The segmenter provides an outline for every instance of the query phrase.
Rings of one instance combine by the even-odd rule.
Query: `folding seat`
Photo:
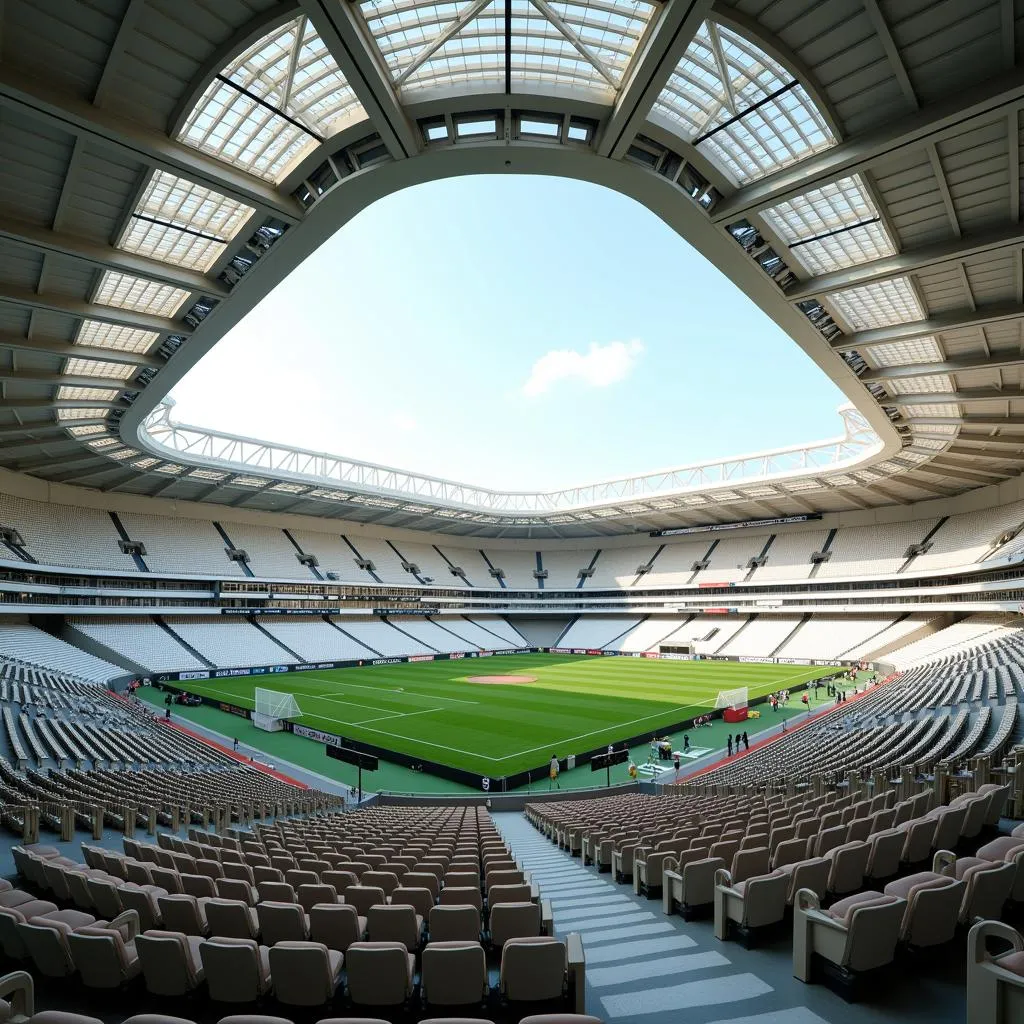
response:
[[[49,901],[37,900],[30,900],[15,907],[0,907],[0,945],[7,956],[15,960],[23,960],[29,955],[18,932],[18,925],[54,914],[59,913],[57,905]],[[71,913],[83,913],[78,910]]]
[[[284,882],[257,882],[258,902],[297,903],[294,889],[290,883]]]
[[[978,848],[976,858],[992,862],[1013,864],[1017,869],[1014,885],[1010,897],[1014,902],[1024,902],[1024,838],[1012,836],[1000,836]]]
[[[435,901],[429,889],[414,887],[398,886],[391,895],[392,904],[407,904],[413,906],[417,914],[426,920],[435,904]]]
[[[731,922],[746,940],[754,930],[780,922],[785,916],[790,879],[790,874],[781,869],[748,875],[745,879],[735,880],[729,871],[722,869],[716,872],[714,898],[715,934],[718,939],[727,940]],[[767,860],[768,849],[763,849],[764,859]],[[741,851],[734,860],[738,860],[745,851]]]
[[[363,874],[360,880],[361,885],[369,887],[378,887],[384,891],[385,896],[390,896],[394,889],[398,887],[398,878],[393,872],[389,872],[377,870],[371,870]]]
[[[219,860],[211,859],[197,859],[195,862],[195,874],[204,875],[212,879],[223,878],[225,874],[223,867]]]
[[[867,864],[871,849],[867,842],[851,842],[835,848],[825,853],[825,859],[831,862],[828,884],[828,892],[837,895],[844,895],[854,892],[862,887]]]
[[[479,872],[475,871],[449,871],[444,875],[443,884],[446,887],[473,887],[479,889],[481,888],[481,881]]]
[[[281,941],[305,941],[309,936],[309,917],[298,904],[271,902],[259,902],[256,909],[263,945],[272,946]]]
[[[338,893],[343,893],[348,886],[359,884],[359,877],[353,872],[346,869],[333,869],[322,872],[321,877],[322,883],[332,885]],[[431,875],[425,876],[433,880],[436,886],[437,880]]]
[[[422,996],[427,1006],[461,1007],[486,1003],[489,991],[486,957],[480,943],[449,941],[445,942],[434,942],[425,948],[422,956],[421,987]]]
[[[67,869],[65,866],[48,861],[42,861],[41,866],[47,889],[52,893],[55,899],[61,902],[71,902],[73,899],[66,876]]]
[[[368,865],[369,870],[377,870],[387,862],[387,858],[381,854],[365,852],[361,855],[361,860]]]
[[[74,905],[82,910],[90,910],[95,909],[93,897],[88,885],[88,880],[92,877],[109,877],[104,875],[88,875],[82,872],[69,870],[63,874]],[[9,900],[13,893],[1,893],[0,898],[0,906],[15,906],[20,902],[26,902],[22,899]]]
[[[121,853],[98,848],[93,848],[94,853],[98,855],[99,862],[90,866],[101,868],[114,877],[126,880],[125,856]],[[89,863],[89,857],[86,862]]]
[[[93,877],[86,878],[86,884],[89,891],[93,906],[101,917],[111,919],[119,915],[124,908],[119,895],[119,884],[110,878],[105,879]]]
[[[171,852],[170,855],[171,869],[183,873],[196,873],[196,858],[185,853]]]
[[[215,889],[217,897],[222,899],[239,900],[250,906],[255,906],[258,900],[258,893],[254,886],[245,880],[226,877],[215,881]]]
[[[205,976],[199,951],[201,940],[198,936],[187,936],[178,932],[154,931],[136,936],[135,945],[140,961],[147,990],[153,995],[180,996],[191,992],[201,984]]]
[[[297,890],[300,885],[309,884],[315,885],[320,883],[320,877],[316,872],[299,869],[291,869],[285,873],[285,882]]]
[[[917,948],[941,944],[952,939],[957,927],[964,886],[963,882],[933,871],[928,871],[909,875],[891,882],[884,888],[884,893],[904,900],[906,904],[900,932],[900,940],[910,946]]]
[[[377,905],[370,908],[367,914],[367,934],[370,942],[402,942],[410,952],[415,952],[420,947],[424,920],[411,905],[393,904],[391,905]]]
[[[934,858],[933,869],[963,882],[964,888],[959,917],[960,924],[968,925],[977,920],[998,919],[1002,916],[1003,908],[1012,892],[1018,869],[1015,863],[989,861],[976,857],[957,857],[947,851],[940,851]]]
[[[141,965],[134,941],[138,931],[133,916],[124,929],[106,925],[94,924],[69,933],[67,937],[72,959],[85,985],[94,988],[117,988],[140,973]]]
[[[211,898],[217,895],[214,879],[209,875],[181,873],[180,877],[183,893],[200,898]]]
[[[658,898],[662,890],[666,865],[675,861],[678,856],[678,850],[653,851],[642,847],[634,857],[633,870],[633,890],[636,895],[645,895],[651,899]]]
[[[130,859],[125,861],[126,880],[129,882],[142,885],[148,885],[153,884],[152,875],[152,865],[138,860]]]
[[[18,933],[37,970],[45,976],[59,978],[71,976],[76,971],[67,937],[75,929],[69,922],[51,917],[40,917],[17,925]],[[72,911],[90,919],[87,924],[94,923],[95,919],[81,912]]]
[[[205,907],[209,933],[214,936],[220,936],[257,939],[261,933],[256,909],[239,900],[212,898],[206,902]]]
[[[785,865],[798,863],[807,857],[807,840],[802,838],[792,838],[792,839],[781,842],[774,849],[771,860],[771,869],[777,869]]]
[[[871,833],[872,818],[861,817],[853,820],[847,825],[846,843],[855,842],[862,842],[867,840]]]
[[[255,885],[255,879],[253,869],[248,864],[225,862],[223,865],[223,879],[241,880],[251,885]]]
[[[483,904],[482,895],[479,888],[467,887],[446,887],[441,890],[439,901],[440,905],[456,905],[469,904],[477,908],[478,912],[482,912]]]
[[[865,871],[865,878],[874,881],[891,878],[898,873],[905,840],[905,834],[895,829],[888,829],[872,834],[868,840],[870,850]]]
[[[953,807],[937,807],[924,817],[936,820],[936,828],[932,841],[931,852],[939,850],[954,850],[960,841],[963,827],[965,823],[968,810],[967,806]]]
[[[542,910],[541,905],[531,902],[501,903],[492,909],[489,918],[490,943],[493,947],[500,950],[508,939],[520,937],[535,937],[543,934]],[[432,942],[435,937],[431,931]]]
[[[276,868],[267,866],[253,866],[253,875],[257,888],[262,884],[268,882],[284,883],[284,872]]]
[[[1010,793],[1011,786],[991,783],[980,786],[977,792],[978,794],[987,796],[989,801],[984,820],[984,826],[989,827],[994,827],[998,825]]]
[[[897,827],[913,819],[914,815],[913,811],[914,807],[913,800],[906,800],[897,803],[894,808],[895,814],[892,827]]]
[[[348,994],[351,1001],[358,1006],[401,1006],[412,995],[415,966],[415,956],[400,942],[360,942],[351,944],[346,954]]]
[[[822,910],[816,897],[809,892],[801,890],[794,905],[793,972],[795,977],[805,982],[812,982],[812,962],[815,955],[843,969],[847,977],[892,963],[906,905],[904,900],[873,891],[856,894],[839,901],[827,910]]]
[[[906,836],[901,856],[901,864],[917,864],[928,860],[931,854],[933,841],[938,823],[934,818],[923,818],[919,819],[911,819],[895,827]]]
[[[562,1000],[567,990],[567,957],[565,944],[560,940],[550,937],[511,938],[503,945],[499,979],[499,989],[504,999],[511,1003],[520,1002],[537,1003]]]
[[[721,858],[727,865],[731,863],[734,856],[739,851],[740,843],[740,839],[727,839],[723,838],[712,844],[709,851],[709,856],[713,858]]]
[[[408,888],[426,888],[430,893],[435,904],[440,894],[440,886],[438,878],[432,873],[419,871],[410,871],[403,878],[403,887]]]
[[[160,867],[152,867],[151,874],[154,884],[170,893],[182,893],[183,889],[178,871],[171,869]]]
[[[122,887],[119,893],[119,898],[124,909],[134,911],[139,917],[139,930],[144,931],[158,927],[162,924],[162,915],[159,905],[159,898],[169,895],[164,889],[154,886],[134,886],[129,884]]]
[[[309,920],[310,940],[326,945],[329,949],[345,952],[353,942],[363,941],[366,934],[367,920],[365,916],[359,916],[354,906],[336,903],[315,905],[309,912]]]
[[[666,870],[664,875],[663,908],[667,914],[677,910],[687,919],[701,908],[710,907],[713,903],[716,871],[727,867],[721,857],[706,857],[705,851],[699,850],[680,855],[676,868]]]
[[[792,840],[796,837],[796,825],[775,826],[770,832],[768,846],[771,854],[773,855],[780,843]]]
[[[308,914],[314,905],[339,902],[337,891],[333,885],[324,883],[310,884],[306,883],[299,886],[297,893],[297,901]]]
[[[365,916],[373,905],[386,904],[386,897],[383,889],[379,887],[363,885],[347,887],[344,893],[345,902],[356,907],[358,914]],[[477,894],[479,899],[479,891]]]
[[[967,1024],[1016,1024],[1024,1018],[1024,937],[1008,925],[998,921],[982,921],[970,928],[967,941]],[[991,939],[997,940],[997,951],[990,951],[988,946]],[[1003,949],[1008,942],[1011,948],[1007,951]]]
[[[816,857],[824,856],[831,850],[843,844],[846,840],[847,826],[839,825],[820,830],[809,847],[809,855]]]
[[[178,932],[195,936],[204,936],[208,934],[208,925],[205,911],[205,907],[208,901],[191,895],[183,894],[170,894],[157,898],[164,930]]]
[[[477,907],[465,904],[463,905],[439,905],[431,909],[428,922],[430,941],[479,941],[481,930],[481,912]]]
[[[491,908],[503,902],[521,902],[532,901],[538,897],[531,885],[523,883],[511,885],[498,885],[493,887],[488,894],[488,906]]]
[[[422,860],[417,863],[415,870],[419,872],[429,873],[434,875],[440,885],[447,871],[447,861],[442,862],[435,860]]]
[[[780,866],[774,870],[784,873],[788,880],[786,899],[787,906],[792,906],[798,892],[802,889],[808,889],[820,899],[824,898],[827,891],[828,878],[832,864],[827,858],[808,858],[801,861]]]
[[[271,984],[269,953],[268,947],[258,945],[254,940],[220,937],[203,941],[200,945],[200,954],[206,978],[210,998],[215,1001],[237,1004],[254,1002],[269,991]]]
[[[317,942],[288,940],[278,943],[269,949],[270,970],[274,983],[275,998],[282,1003],[295,1006],[323,1006],[333,999],[339,982],[344,958],[342,953]]]
[[[895,808],[888,808],[877,811],[869,817],[870,825],[869,835],[875,835],[880,832],[892,829],[895,823],[896,812]]]

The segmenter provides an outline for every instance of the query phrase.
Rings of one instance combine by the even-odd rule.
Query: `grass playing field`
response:
[[[713,662],[692,662],[538,654],[392,665],[180,684],[184,689],[251,709],[256,686],[294,694],[303,714],[293,721],[328,732],[483,775],[498,777],[545,765],[553,752],[561,757],[598,748],[610,742],[662,729],[711,708],[718,691],[747,685],[752,698],[833,672],[831,668]],[[531,675],[536,681],[517,685],[486,685],[469,682],[467,677],[482,675]]]

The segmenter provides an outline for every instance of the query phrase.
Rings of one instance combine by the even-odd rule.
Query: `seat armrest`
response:
[[[730,871],[727,869],[718,869],[715,874],[715,884],[716,888],[720,888],[728,890],[732,890],[732,880]]]
[[[32,976],[24,971],[17,971],[0,977],[0,998],[9,1000],[11,1004],[11,1022],[26,1021],[34,1014],[34,982]]]
[[[138,912],[132,909],[124,911],[116,917],[110,923],[110,927],[121,932],[124,942],[131,942],[140,932],[140,920]]]
[[[554,934],[553,927],[553,915],[551,901],[547,899],[540,900],[541,912],[541,931],[544,936],[551,936]]]
[[[585,1014],[585,998],[586,994],[585,975],[585,959],[582,940],[579,933],[573,932],[568,934],[566,938],[568,977],[572,1006],[572,1012],[579,1014]]]
[[[956,855],[952,852],[947,850],[939,850],[934,854],[932,870],[936,873],[943,874],[947,873],[946,869],[953,866],[957,859]]]

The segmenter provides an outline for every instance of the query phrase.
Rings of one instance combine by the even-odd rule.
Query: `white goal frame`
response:
[[[294,694],[280,691],[257,687],[254,692],[255,707],[252,718],[253,724],[256,728],[270,732],[282,731],[284,727],[284,720],[301,716],[302,712]]]
[[[731,708],[735,710],[748,707],[749,697],[749,687],[740,687],[735,689],[719,691],[715,701],[715,709]]]

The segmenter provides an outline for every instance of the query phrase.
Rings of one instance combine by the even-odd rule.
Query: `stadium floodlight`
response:
[[[257,687],[254,692],[255,702],[253,721],[255,727],[269,732],[280,731],[284,728],[284,719],[301,717],[302,713],[294,694]]]

